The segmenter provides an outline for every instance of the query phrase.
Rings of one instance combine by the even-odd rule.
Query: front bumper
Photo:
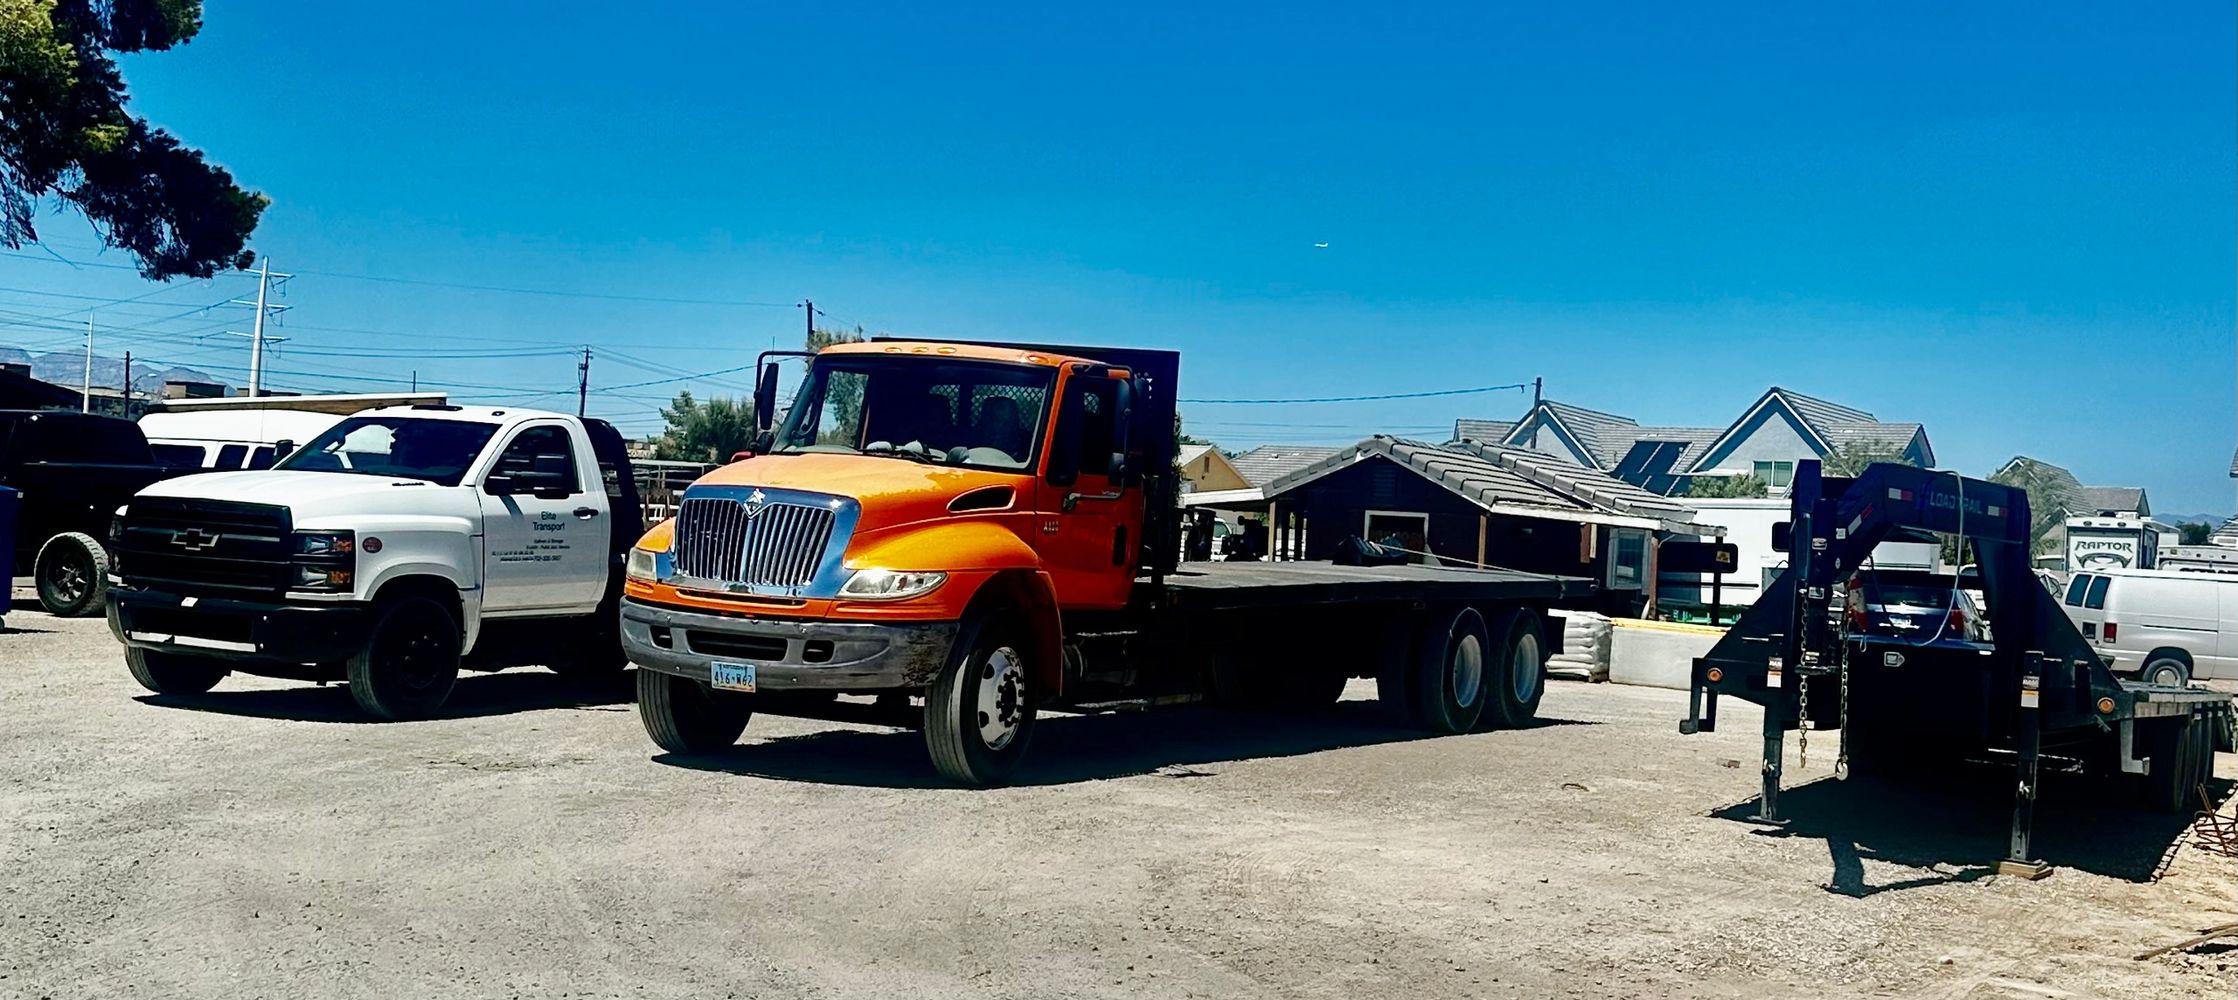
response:
[[[116,587],[108,591],[107,619],[113,635],[127,646],[253,663],[292,664],[331,664],[345,659],[364,646],[370,626],[369,610],[361,604],[299,605],[205,597],[188,597],[162,591]]]
[[[629,660],[641,668],[708,682],[711,662],[754,663],[757,687],[778,691],[878,691],[928,687],[946,661],[959,625],[954,622],[863,623],[724,615],[624,599],[621,610],[623,645]]]

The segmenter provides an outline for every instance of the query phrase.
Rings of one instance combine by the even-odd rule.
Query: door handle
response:
[[[598,512],[596,509],[588,506],[582,506],[574,509],[572,513],[579,519],[589,519],[595,517]]]

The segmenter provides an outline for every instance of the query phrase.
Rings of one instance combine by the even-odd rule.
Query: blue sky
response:
[[[1546,379],[1548,396],[1660,424],[1724,424],[1773,383],[1927,426],[1942,463],[1978,475],[2018,452],[2069,465],[2087,482],[2146,485],[2163,512],[2231,511],[2238,157],[2230,4],[1853,5],[1445,5],[1395,12],[1358,5],[720,5],[642,17],[608,6],[390,5],[373,21],[342,5],[215,2],[192,45],[127,61],[137,107],[275,199],[254,244],[289,272],[287,329],[274,382],[373,389],[409,373],[513,400],[574,385],[568,357],[438,358],[429,353],[592,344],[645,363],[594,361],[594,386],[749,364],[753,350],[799,341],[801,297],[873,332],[1181,347],[1187,396],[1288,397],[1434,389]],[[1379,429],[1437,437],[1459,416],[1513,417],[1528,400],[1512,393],[1374,404],[1189,407],[1190,428],[1235,448],[1268,441],[1342,442]],[[184,363],[246,364],[239,341],[193,339],[246,310],[157,319],[249,288],[228,277],[113,307],[113,345]],[[47,316],[151,290],[125,271],[0,256],[0,311]],[[722,379],[618,389],[592,405],[632,430],[652,429],[657,398],[682,385],[727,392]],[[696,305],[368,281],[368,277],[767,305]],[[82,225],[57,217],[48,228],[57,254],[102,263]],[[0,338],[60,346],[78,312]]]

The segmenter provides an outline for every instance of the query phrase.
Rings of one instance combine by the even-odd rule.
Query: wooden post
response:
[[[1659,589],[1658,568],[1661,539],[1650,529],[1646,549],[1643,585],[1646,598],[1642,616],[1653,619],[1658,603]]]
[[[1278,561],[1281,550],[1278,505],[1277,501],[1270,499],[1268,503],[1267,538],[1268,550],[1266,560],[1270,562]]]
[[[1477,541],[1476,556],[1476,566],[1481,569],[1487,566],[1487,550],[1489,526],[1489,513],[1480,513],[1480,528]]]

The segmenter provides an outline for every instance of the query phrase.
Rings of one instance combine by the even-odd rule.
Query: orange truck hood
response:
[[[948,504],[961,494],[981,487],[1007,485],[1020,491],[1015,506],[1024,507],[1034,483],[1031,475],[929,465],[906,459],[844,454],[765,455],[718,468],[700,479],[698,485],[758,486],[800,490],[854,498],[862,505],[856,536],[887,528],[949,517]]]

